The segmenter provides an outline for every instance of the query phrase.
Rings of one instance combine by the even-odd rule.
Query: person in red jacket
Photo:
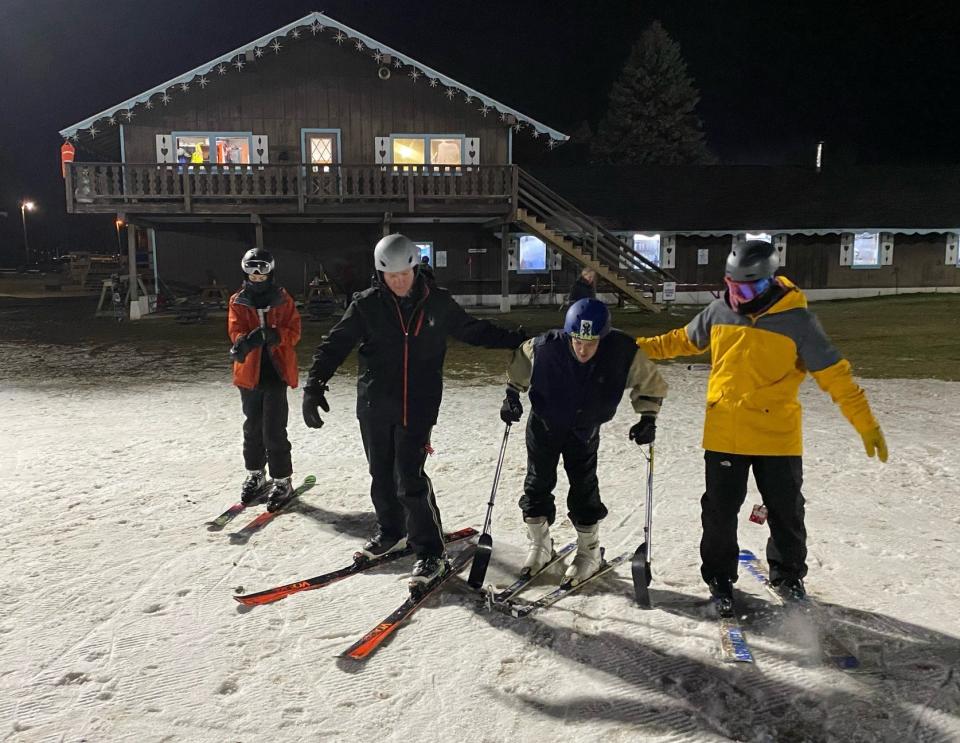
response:
[[[291,449],[286,430],[288,417],[287,387],[297,388],[298,374],[295,347],[301,338],[301,319],[291,296],[273,281],[274,257],[263,248],[253,248],[244,255],[241,265],[247,276],[242,288],[230,298],[228,313],[228,334],[233,345],[229,354],[233,362],[233,384],[239,388],[245,420],[243,427],[243,453],[247,475],[241,490],[241,501],[246,505],[256,502],[267,486],[265,467],[268,462],[273,482],[267,507],[270,512],[282,507],[293,493]]]

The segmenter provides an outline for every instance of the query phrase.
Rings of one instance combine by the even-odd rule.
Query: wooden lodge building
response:
[[[899,291],[960,291],[957,242],[960,171],[846,174],[797,169],[708,167],[701,168],[597,167],[527,169],[513,162],[513,144],[517,137],[533,138],[550,149],[568,139],[563,133],[321,13],[313,13],[61,131],[80,156],[63,164],[67,212],[112,214],[124,225],[133,273],[140,254],[153,260],[147,273],[196,284],[240,285],[240,255],[255,244],[270,249],[277,256],[279,280],[298,295],[321,267],[347,293],[369,285],[373,246],[383,234],[400,230],[416,241],[435,269],[437,279],[467,305],[500,305],[554,301],[565,293],[583,265],[594,267],[610,292],[653,311],[665,282],[675,282],[678,300],[706,301],[722,281],[723,263],[731,243],[755,232],[776,243],[786,264],[785,272],[816,298]]]

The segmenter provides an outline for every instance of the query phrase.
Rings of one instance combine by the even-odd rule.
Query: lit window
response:
[[[202,164],[210,162],[210,138],[207,136],[200,136],[188,135],[176,137],[177,151],[177,159],[180,164]]]
[[[648,261],[656,266],[660,266],[660,234],[649,235],[639,234],[633,234],[633,249]]]
[[[745,241],[761,241],[769,243],[772,243],[772,238],[771,234],[763,232],[755,233],[746,232],[745,237]]]
[[[249,163],[249,155],[250,145],[248,137],[216,137],[216,161],[221,164],[245,164]]]
[[[858,233],[854,235],[853,266],[867,267],[880,265],[879,237],[878,233],[866,233]]]
[[[333,157],[334,137],[314,136],[310,138],[310,162],[313,164],[333,164]]]
[[[462,161],[461,157],[462,145],[462,139],[430,139],[430,160],[431,164],[447,165],[460,165]]]
[[[433,242],[414,242],[418,249],[420,259],[427,258],[427,261],[432,267],[433,263]]]
[[[393,163],[398,164],[421,165],[425,163],[425,140],[422,138],[397,138],[393,140]]]
[[[519,239],[519,261],[518,272],[543,272],[547,270],[547,263],[546,246],[545,242],[533,236],[523,235]]]

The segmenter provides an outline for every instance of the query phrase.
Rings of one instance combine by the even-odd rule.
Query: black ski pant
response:
[[[399,538],[405,535],[418,558],[437,557],[445,552],[440,516],[431,480],[423,471],[432,427],[418,428],[407,428],[399,424],[384,423],[373,418],[359,417],[361,435],[371,477],[371,496],[380,531],[386,536]]]
[[[240,388],[242,407],[245,418],[243,426],[243,453],[245,465],[248,470],[262,469],[269,462],[269,474],[273,479],[292,476],[291,446],[286,432],[288,417],[287,385],[280,381],[270,384],[261,383],[256,389],[251,390]]]
[[[805,503],[802,493],[802,456],[747,456],[705,451],[705,469],[706,489],[701,501],[702,538],[700,546],[702,578],[709,583],[713,577],[727,577],[735,581],[737,577],[739,551],[737,539],[737,515],[746,497],[749,469],[753,469],[754,479],[768,513],[767,521],[770,532],[766,552],[772,583],[792,577],[802,578],[807,574],[806,557]]]
[[[600,498],[597,474],[597,454],[600,440],[598,427],[587,430],[550,430],[539,416],[531,412],[527,422],[526,439],[528,462],[523,494],[519,502],[525,518],[546,517],[549,524],[553,524],[557,515],[553,490],[557,481],[557,468],[561,455],[569,483],[567,499],[568,516],[573,523],[586,526],[595,524],[608,514]]]

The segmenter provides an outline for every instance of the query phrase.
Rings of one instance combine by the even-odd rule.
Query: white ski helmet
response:
[[[405,271],[416,267],[419,263],[419,252],[415,244],[407,237],[397,232],[383,237],[376,245],[374,251],[374,259],[376,270],[380,272],[393,273]]]

